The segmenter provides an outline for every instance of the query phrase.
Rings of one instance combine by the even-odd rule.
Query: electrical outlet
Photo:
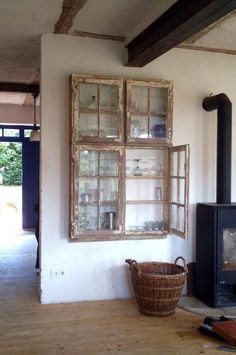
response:
[[[56,269],[52,269],[50,273],[51,274],[51,278],[59,278],[64,277],[65,274],[65,270],[60,268],[54,268]]]

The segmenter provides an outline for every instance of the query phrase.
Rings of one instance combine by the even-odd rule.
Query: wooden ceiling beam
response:
[[[208,26],[188,39],[181,44],[186,45],[193,45],[197,41],[208,34],[210,32],[222,26],[222,24],[223,24],[232,18],[236,16],[236,10],[234,10],[218,20],[214,22],[209,26]]]
[[[4,82],[0,82],[0,92],[9,92],[26,93],[37,94],[38,96],[40,89],[38,84],[30,84],[22,83]]]
[[[87,1],[88,0],[64,0],[63,2],[61,15],[55,26],[55,28],[54,33],[63,34],[67,34],[72,26],[73,25],[73,21],[75,17],[79,11],[84,5]]]
[[[178,0],[175,4],[170,7],[167,11],[158,18],[126,46],[128,50],[128,62],[127,66],[138,67],[142,67],[171,49],[183,42],[187,39],[227,14],[236,8],[236,0]]]
[[[77,36],[90,38],[101,39],[115,41],[124,42],[126,38],[127,37],[121,36],[112,35],[97,33],[87,32],[83,31],[79,31],[75,30],[73,34],[72,32],[71,35]]]

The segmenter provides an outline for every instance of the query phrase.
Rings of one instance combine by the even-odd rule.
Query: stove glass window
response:
[[[226,228],[228,229],[223,229],[223,270],[232,270],[236,269],[236,229],[230,229]]]

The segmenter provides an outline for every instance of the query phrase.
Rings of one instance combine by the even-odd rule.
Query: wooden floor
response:
[[[197,329],[203,317],[177,309],[175,315],[167,318],[157,318],[147,317],[139,313],[134,300],[125,300],[88,302],[52,305],[40,305],[38,300],[37,291],[38,278],[34,269],[36,246],[34,236],[22,236],[12,245],[1,245],[0,278],[0,355],[26,355],[30,354],[45,355],[57,355],[61,354],[70,355],[101,355],[132,354],[136,355],[177,354],[182,355],[189,354],[231,354],[227,352],[221,352],[216,349],[220,343],[200,334]]]

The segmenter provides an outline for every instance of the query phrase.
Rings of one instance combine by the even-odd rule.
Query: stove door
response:
[[[223,285],[224,284],[236,284],[236,206],[232,205],[233,206],[222,206],[218,211],[218,242],[217,261],[217,265],[218,283]]]

